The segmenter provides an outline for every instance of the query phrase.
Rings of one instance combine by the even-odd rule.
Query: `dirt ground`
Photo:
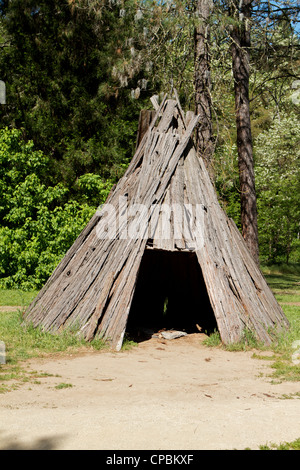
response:
[[[195,334],[169,341],[155,338],[142,342],[131,350],[117,353],[109,351],[84,353],[80,355],[38,359],[26,363],[26,368],[46,374],[35,383],[26,383],[17,390],[0,395],[0,449],[109,450],[204,450],[256,449],[261,445],[295,440],[300,437],[299,401],[300,383],[272,384],[270,362],[253,358],[253,352],[230,352],[215,348],[209,348],[200,343],[205,335]],[[73,385],[65,388],[55,388],[61,383]]]

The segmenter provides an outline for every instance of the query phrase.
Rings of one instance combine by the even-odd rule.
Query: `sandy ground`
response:
[[[208,348],[200,343],[204,335],[196,334],[170,341],[153,338],[128,351],[114,352],[91,352],[79,355],[47,358],[26,362],[26,368],[50,375],[39,378],[39,384],[26,383],[19,389],[0,396],[0,449],[107,450],[205,450],[256,449],[262,444],[292,441],[300,437],[300,401],[295,394],[300,392],[300,383],[271,384],[269,361],[252,358],[253,352],[229,352],[216,348]],[[71,384],[73,387],[58,389],[54,387],[62,383]]]

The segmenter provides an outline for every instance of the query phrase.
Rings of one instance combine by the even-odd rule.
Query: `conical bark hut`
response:
[[[66,328],[76,327],[87,341],[99,336],[111,342],[113,348],[120,350],[145,254],[151,251],[170,253],[188,253],[199,270],[199,289],[192,291],[208,299],[203,305],[199,302],[193,317],[199,326],[208,302],[223,343],[228,344],[240,341],[246,328],[251,331],[258,339],[268,345],[272,340],[272,331],[287,328],[289,324],[282,310],[249,252],[243,239],[233,221],[229,219],[221,207],[203,161],[197,157],[193,142],[193,132],[199,119],[191,113],[184,114],[177,99],[169,101],[165,99],[157,110],[148,130],[144,135],[126,172],[109,196],[102,209],[97,211],[60,263],[25,313],[25,321],[54,333]],[[153,283],[149,288],[149,297],[158,289]],[[155,282],[155,270],[152,265],[152,282]],[[139,311],[142,322],[143,311]],[[187,313],[182,311],[183,320]],[[177,285],[177,295],[181,291]]]

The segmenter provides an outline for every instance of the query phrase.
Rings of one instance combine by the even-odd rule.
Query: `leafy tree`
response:
[[[85,175],[79,181],[82,197],[82,202],[70,200],[68,189],[60,183],[54,186],[48,186],[43,183],[44,173],[48,171],[49,159],[40,150],[36,150],[32,141],[24,142],[20,130],[1,129],[0,134],[0,218],[1,222],[0,233],[0,287],[20,287],[24,289],[41,287],[93,214],[98,204],[104,202],[111,186],[104,182],[96,175]],[[96,202],[95,206],[91,206],[91,198]]]
[[[5,38],[0,59],[0,75],[7,85],[7,106],[0,109],[2,125],[24,129],[27,138],[33,140],[36,146],[49,156],[54,164],[50,173],[54,182],[61,181],[72,187],[78,177],[85,173],[97,173],[106,178],[113,176],[118,177],[122,169],[120,165],[130,157],[134,148],[140,103],[132,99],[113,77],[113,69],[119,58],[122,45],[126,39],[127,25],[130,21],[130,15],[120,18],[120,2],[76,0],[41,0],[37,2],[30,0],[12,0],[4,5],[1,23],[5,31]]]
[[[300,126],[299,115],[291,113],[275,119],[269,130],[261,133],[256,140],[256,176],[258,195],[258,203],[259,225],[261,229],[259,233],[261,255],[266,262],[280,262],[299,261],[300,251],[299,235],[300,231]]]

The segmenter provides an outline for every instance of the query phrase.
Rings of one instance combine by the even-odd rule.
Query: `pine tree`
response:
[[[51,171],[55,178],[72,185],[80,175],[89,172],[99,173],[105,178],[118,178],[122,172],[122,166],[131,155],[134,147],[140,103],[131,99],[129,93],[122,88],[113,73],[115,65],[119,60],[130,22],[136,10],[135,6],[124,17],[120,16],[120,4],[111,1],[93,2],[85,0],[42,0],[37,3],[32,0],[12,0],[5,6],[1,21],[10,45],[4,48],[0,61],[0,75],[7,84],[7,106],[1,110],[1,124],[24,129],[26,138],[32,139],[36,146],[52,157],[53,167]],[[130,80],[136,84],[137,77],[133,74]]]

